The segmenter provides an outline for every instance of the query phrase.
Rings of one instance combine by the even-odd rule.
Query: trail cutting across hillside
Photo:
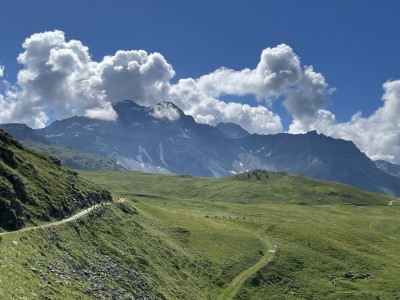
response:
[[[15,233],[23,232],[37,229],[55,226],[70,222],[80,218],[84,216],[90,212],[94,209],[100,206],[101,205],[95,205],[93,206],[81,211],[78,213],[68,218],[58,221],[41,225],[32,227],[23,228],[19,230],[0,233],[0,236],[2,236]]]
[[[226,288],[219,298],[220,300],[233,299],[240,289],[245,282],[249,279],[259,270],[271,262],[277,250],[277,246],[272,244],[264,237],[259,236],[263,243],[267,252],[253,265],[235,277],[232,281]]]
[[[388,204],[388,206],[394,206],[395,204],[394,203],[398,201],[400,201],[400,198],[393,200],[391,200]]]

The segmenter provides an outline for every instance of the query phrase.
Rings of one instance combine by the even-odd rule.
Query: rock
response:
[[[41,273],[41,270],[37,269],[33,267],[28,268],[35,273]]]

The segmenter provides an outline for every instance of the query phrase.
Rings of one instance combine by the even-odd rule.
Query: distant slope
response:
[[[48,127],[34,131],[59,144],[113,159],[126,169],[154,173],[167,173],[188,174],[205,177],[221,177],[256,169],[307,175],[314,178],[339,182],[375,192],[400,196],[400,178],[388,174],[377,168],[373,162],[350,141],[331,138],[315,132],[294,135],[285,133],[272,135],[247,134],[236,124],[220,124],[216,127],[198,123],[190,116],[186,115],[177,107],[171,103],[164,102],[152,107],[144,107],[127,100],[112,105],[119,116],[115,122],[96,120],[83,117],[74,117],[54,122]],[[171,111],[176,118],[166,118]],[[164,114],[154,114],[155,110]]]
[[[24,124],[19,124],[14,123],[10,124],[0,124],[0,128],[11,135],[27,147],[37,150],[56,157],[60,159],[63,165],[73,169],[93,171],[103,171],[122,170],[125,169],[115,162],[105,157],[101,157],[90,153],[84,153],[73,148],[60,145],[55,143],[43,136],[36,134],[34,130]]]
[[[247,172],[223,178],[203,178],[181,175],[167,175],[149,174],[129,171],[111,172],[79,172],[82,177],[90,179],[116,193],[123,194],[127,187],[133,193],[128,196],[141,198],[160,199],[193,199],[242,204],[260,204],[265,203],[311,205],[333,204],[358,205],[387,205],[393,198],[388,196],[369,192],[347,185],[334,182],[317,180],[303,175],[292,175],[284,173],[267,172],[262,170],[254,170]]]
[[[242,148],[246,149],[240,155],[242,167],[242,171],[254,169],[263,169],[275,171],[281,171],[293,174],[304,174],[311,177],[324,180],[334,181],[347,184],[370,191],[400,196],[400,179],[384,172],[376,167],[374,163],[350,141],[331,138],[313,131],[306,134],[290,135],[292,134],[260,135],[252,135],[240,140],[236,140],[236,151]]]
[[[393,164],[384,160],[378,160],[374,161],[375,164],[378,168],[387,173],[394,176],[400,177],[400,165]]]
[[[10,135],[0,129],[0,228],[11,230],[21,228],[27,223],[34,224],[39,221],[48,221],[52,219],[59,219],[70,215],[78,209],[111,199],[109,192],[89,182],[78,177],[77,173],[61,166],[61,162],[57,159],[24,147]]]

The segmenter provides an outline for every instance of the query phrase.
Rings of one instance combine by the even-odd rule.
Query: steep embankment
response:
[[[27,224],[35,224],[42,221],[49,221],[53,219],[60,219],[70,215],[77,210],[103,201],[112,200],[109,192],[79,177],[77,173],[62,166],[60,160],[26,148],[10,135],[0,129],[0,228],[11,230],[19,229]]]
[[[35,230],[13,232],[0,237],[0,299],[63,299],[207,299],[214,299],[220,288],[215,282],[219,277],[219,268],[200,253],[193,252],[180,242],[181,235],[186,235],[175,228],[155,226],[154,221],[141,214],[130,202],[98,206],[89,213],[79,219],[57,226],[42,227]]]

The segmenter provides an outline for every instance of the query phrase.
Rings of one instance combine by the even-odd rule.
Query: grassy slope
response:
[[[399,270],[400,240],[399,221],[400,213],[399,206],[387,206],[392,198],[365,192],[346,186],[314,180],[301,176],[272,174],[259,180],[252,173],[250,178],[205,179],[171,175],[167,176],[144,174],[132,172],[113,173],[88,173],[82,174],[109,188],[115,193],[138,201],[135,205],[145,214],[156,222],[170,226],[183,226],[190,231],[188,247],[192,251],[202,251],[214,263],[222,266],[224,287],[229,289],[229,282],[242,271],[260,258],[259,250],[263,249],[262,240],[245,242],[237,242],[230,232],[232,228],[251,239],[263,236],[277,246],[277,251],[271,263],[257,272],[248,279],[236,297],[240,299],[342,299],[398,299],[400,295]],[[241,254],[248,257],[240,261]],[[211,221],[219,226],[209,226]],[[215,242],[207,243],[213,236]],[[235,250],[239,250],[239,255],[235,257]]]
[[[249,179],[247,173],[230,177],[217,179],[211,178],[200,178],[183,175],[161,175],[127,171],[120,172],[103,172],[99,173],[81,172],[84,177],[91,178],[101,185],[106,187],[115,193],[128,195],[133,197],[144,198],[182,199],[232,203],[245,204],[251,204],[264,203],[314,205],[321,204],[341,204],[366,205],[370,204],[385,205],[394,198],[378,194],[368,192],[349,186],[337,183],[317,180],[301,175],[290,175],[283,173],[275,173],[260,171],[249,172]],[[260,181],[256,177],[260,175]]]
[[[27,223],[32,224],[43,221],[49,221],[53,219],[59,219],[69,215],[80,208],[86,207],[104,200],[110,200],[111,196],[107,191],[79,177],[77,173],[61,166],[57,159],[24,147],[9,135],[0,130],[0,228],[7,229],[16,229],[22,227]]]
[[[392,198],[360,191],[349,187],[281,174],[250,173],[250,178],[203,179],[173,175],[153,175],[134,172],[83,172],[81,175],[112,191],[116,199],[123,196],[127,201],[101,207],[82,219],[55,227],[36,230],[32,232],[14,233],[0,238],[0,299],[112,299],[143,299],[228,299],[232,296],[238,299],[379,299],[395,299],[400,297],[399,269],[400,237],[399,224],[400,210],[396,200],[393,206],[386,205]],[[371,279],[350,279],[362,274],[372,274]],[[270,263],[269,248],[278,249]],[[244,286],[236,286],[232,284],[237,278]]]
[[[101,207],[82,219],[52,228],[39,229],[34,232],[14,233],[0,238],[0,299],[144,299],[191,299],[193,294],[202,299],[213,299],[213,291],[219,288],[213,283],[218,277],[218,270],[203,255],[186,251],[183,243],[179,242],[179,237],[185,234],[175,228],[165,229],[156,227],[152,220],[141,214],[129,203],[119,203]]]

